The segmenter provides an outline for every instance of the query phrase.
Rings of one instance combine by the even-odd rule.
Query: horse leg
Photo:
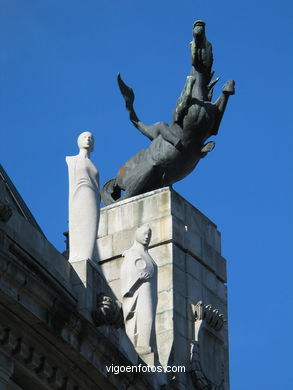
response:
[[[235,92],[235,82],[234,80],[230,80],[225,83],[225,84],[222,89],[222,93],[220,97],[218,98],[214,104],[216,106],[217,110],[216,118],[212,134],[217,135],[220,124],[226,108],[229,98],[229,96],[234,94]]]
[[[180,122],[186,111],[189,107],[192,93],[193,86],[195,82],[195,78],[191,75],[186,77],[186,81],[184,87],[176,104],[176,106],[174,110],[173,111],[173,122],[176,123]]]
[[[140,121],[138,124],[142,131],[146,132],[151,135],[153,139],[160,135],[167,141],[177,148],[180,149],[181,143],[180,138],[176,137],[170,130],[170,125],[164,122],[158,122],[152,125],[148,126],[144,124]]]

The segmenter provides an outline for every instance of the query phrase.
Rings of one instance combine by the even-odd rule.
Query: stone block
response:
[[[107,235],[109,236],[106,236],[99,238],[97,242],[98,254],[99,260],[106,260],[112,257],[113,255],[113,244],[112,235]]]
[[[186,238],[187,226],[180,220],[175,217],[173,217],[172,220],[172,241],[178,246],[182,248],[186,249]]]
[[[134,240],[135,229],[129,230],[125,229],[125,230],[118,232],[116,232],[113,236],[113,256],[119,256],[133,244]]]
[[[203,282],[207,288],[209,288],[212,292],[216,294],[217,292],[217,278],[214,272],[210,271],[209,269],[205,268],[203,274]]]
[[[156,318],[156,332],[162,332],[173,329],[173,309],[171,309],[163,312],[157,313]]]
[[[173,268],[171,264],[167,264],[158,268],[158,292],[164,291],[173,288]]]
[[[168,264],[172,263],[173,254],[172,251],[172,243],[169,243],[165,244],[159,245],[149,249],[149,252],[152,257],[155,261],[158,267],[160,267],[166,264]]]
[[[170,241],[172,238],[172,220],[171,216],[167,216],[162,218],[151,221],[149,224],[152,230],[152,235],[151,246],[155,245],[160,244],[166,241]]]
[[[54,297],[50,294],[50,290],[45,287],[45,288],[40,289],[40,285],[37,280],[33,277],[28,277],[28,281],[27,282],[29,289],[29,293],[33,296],[37,297],[38,302],[39,302],[44,306],[51,306],[53,303]]]
[[[158,332],[156,333],[158,349],[159,359],[163,367],[167,366],[168,364],[172,349],[174,338],[174,333],[173,329],[169,330],[163,330],[162,332]]]
[[[15,285],[12,285],[10,281],[11,279],[11,277],[5,275],[1,277],[1,282],[0,289],[1,293],[5,293],[7,295],[15,301],[19,300],[18,299],[19,290],[19,286]]]
[[[78,303],[78,309],[80,313],[81,313],[87,318],[91,320],[91,312],[94,306],[93,305],[93,289],[87,288],[81,283],[79,285],[75,285],[74,288],[75,295],[77,299]]]
[[[120,279],[116,279],[109,282],[109,285],[114,295],[114,297],[115,295],[120,302],[121,302],[122,299],[121,294],[121,284]]]
[[[201,283],[196,279],[191,276],[192,275],[187,275],[187,296],[193,303],[197,303],[200,300],[202,300],[203,294],[203,288],[202,283]]]
[[[186,253],[180,248],[177,245],[173,245],[173,249],[172,258],[174,264],[183,271],[186,272]]]
[[[216,237],[219,232],[217,230],[216,226],[213,224],[209,222],[206,223],[205,234],[205,239],[210,246],[214,248],[213,249],[218,251],[219,253],[219,249],[217,246],[217,239]]]
[[[10,275],[13,275],[13,281],[15,285],[20,286],[26,283],[26,276],[24,272],[20,271],[18,267],[14,264],[9,262],[8,267]]]
[[[227,302],[227,287],[224,283],[217,279],[217,294],[221,300],[222,299],[225,302]]]
[[[101,266],[102,273],[107,281],[110,282],[112,281],[120,278],[120,270],[123,259],[121,256],[120,258],[116,258],[106,262],[102,263]]]
[[[184,206],[185,210],[185,218],[184,220],[188,230],[194,231],[195,233],[201,237],[203,237],[203,229],[202,224],[203,226],[202,218],[201,214],[190,204],[186,202],[185,202]]]
[[[215,234],[214,241],[214,248],[220,255],[221,251],[221,234],[217,229],[214,234]]]
[[[201,258],[204,264],[208,265],[206,266],[208,267],[214,271],[216,271],[216,253],[214,249],[208,244],[206,240],[203,241],[202,250],[202,256]]]
[[[36,302],[31,299],[31,297],[24,293],[19,295],[18,300],[18,301],[29,313],[35,315],[33,316],[39,320],[35,320],[35,322],[43,321],[45,323],[46,323],[48,315],[46,308],[41,304],[43,303],[37,304],[36,303]],[[39,297],[41,302],[42,298],[38,296],[38,299],[39,301]],[[41,296],[42,295],[42,291],[39,291]],[[53,301],[52,304],[53,306]]]
[[[184,316],[185,312],[183,310],[179,312],[176,310],[174,310],[173,318],[174,322],[174,330],[175,334],[176,332],[185,338],[189,337],[188,336],[187,330],[188,332],[187,326],[188,328],[187,319],[185,315]]]
[[[189,343],[187,339],[176,331],[175,330],[174,337],[174,354],[176,361],[176,365],[186,365],[188,361],[189,355]]]
[[[196,257],[202,258],[203,254],[202,244],[202,240],[200,236],[194,231],[189,228],[187,229],[185,236],[185,247],[191,255],[193,255]]]
[[[178,311],[183,316],[187,318],[187,313],[186,296],[187,296],[186,293],[184,295],[184,290],[183,290],[179,293],[178,291],[174,291],[174,295],[173,298],[174,304],[173,306],[174,310]]]
[[[200,281],[203,280],[203,275],[205,268],[197,259],[190,255],[186,255],[186,269],[188,274],[189,274],[194,278]]]
[[[102,209],[101,210],[99,224],[98,232],[98,236],[99,238],[104,236],[108,235],[108,214],[106,210]]]
[[[187,278],[187,274],[178,267],[174,265],[173,268],[173,288],[175,292],[179,292],[183,295],[185,295],[187,291],[186,292],[187,281],[186,276]]]
[[[89,265],[87,260],[81,260],[83,261],[78,261],[71,263],[72,267],[72,281],[73,285],[79,284],[81,283],[81,281],[84,286],[88,286],[91,282],[91,281],[89,277]]]
[[[157,313],[163,312],[167,310],[173,309],[173,290],[171,289],[167,290],[165,290],[158,293],[158,298]]]
[[[224,281],[222,282],[227,282],[227,274],[226,265],[226,261],[222,256],[218,255],[217,254],[215,261],[216,269],[216,273],[220,280]]]
[[[127,230],[131,229],[139,224],[139,220],[138,205],[136,202],[130,201],[122,205],[108,209],[108,234],[113,234],[119,232],[123,230]]]
[[[185,203],[184,199],[175,192],[171,192],[171,211],[172,215],[182,222],[184,223],[185,221]]]
[[[171,214],[170,209],[170,193],[168,189],[166,190],[162,190],[159,192],[144,198],[138,202],[144,206],[141,207],[142,211],[141,222],[143,224],[158,218],[162,218]]]

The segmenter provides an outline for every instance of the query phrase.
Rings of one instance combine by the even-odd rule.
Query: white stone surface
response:
[[[96,242],[97,232],[99,222],[100,208],[99,177],[98,171],[90,159],[90,153],[93,149],[93,135],[89,132],[83,132],[78,138],[78,144],[80,151],[78,155],[74,156],[67,156],[66,161],[68,166],[69,178],[69,262],[73,262],[88,259],[93,260],[97,260]]]

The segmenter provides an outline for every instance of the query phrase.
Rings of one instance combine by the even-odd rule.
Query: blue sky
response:
[[[0,148],[1,162],[49,239],[60,251],[64,249],[62,232],[67,231],[67,169],[64,156],[77,154],[76,137],[84,130],[94,131],[96,144],[92,159],[100,171],[101,183],[114,176],[120,165],[149,142],[130,123],[116,83],[116,76],[119,70],[126,82],[135,89],[137,114],[145,122],[170,121],[172,111],[190,69],[189,45],[193,20],[200,19],[206,20],[207,37],[213,43],[215,76],[222,76],[215,91],[215,97],[219,94],[221,85],[230,77],[236,80],[236,95],[231,98],[217,137],[215,150],[198,165],[196,170],[173,188],[215,222],[222,233],[223,254],[228,261],[230,354],[231,390],[264,389],[287,389],[292,382],[292,214],[292,108],[289,104],[292,94],[292,6],[290,1],[194,1],[74,0],[0,0],[0,119],[1,137]]]

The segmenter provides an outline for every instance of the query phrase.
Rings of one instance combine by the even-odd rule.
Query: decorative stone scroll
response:
[[[210,304],[205,304],[200,300],[196,305],[192,305],[192,309],[194,324],[194,339],[191,343],[191,368],[190,373],[192,381],[196,389],[203,390],[225,390],[224,367],[225,360],[224,355],[224,342],[221,333],[224,323],[224,318],[222,314]]]

